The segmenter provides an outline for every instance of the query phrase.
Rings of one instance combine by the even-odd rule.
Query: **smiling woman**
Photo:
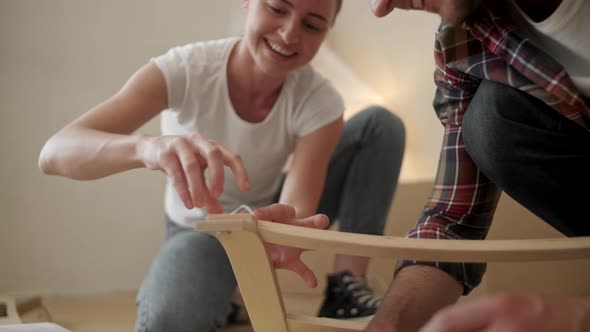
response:
[[[229,65],[244,68],[254,68],[258,67],[260,71],[269,73],[273,76],[279,75],[278,84],[274,83],[275,87],[269,87],[270,90],[276,90],[276,86],[280,85],[286,73],[308,63],[315,55],[331,27],[336,15],[336,1],[323,1],[315,3],[306,1],[295,2],[287,0],[270,0],[266,1],[245,1],[244,4],[248,10],[245,32],[242,43],[235,50]],[[229,71],[243,74],[237,67],[235,71],[231,66]]]
[[[137,330],[209,331],[222,329],[234,307],[231,302],[236,283],[230,264],[220,243],[209,235],[193,232],[193,226],[203,221],[207,215],[228,212],[243,204],[256,208],[255,214],[270,214],[278,222],[306,219],[304,226],[322,228],[330,222],[324,215],[313,215],[318,211],[328,214],[331,220],[339,218],[341,230],[381,235],[398,176],[405,142],[403,125],[395,116],[381,108],[372,108],[343,123],[344,104],[333,85],[309,65],[332,28],[341,0],[242,0],[246,12],[245,31],[242,37],[196,42],[176,47],[152,59],[135,73],[118,92],[66,126],[46,142],[38,162],[43,172],[81,180],[96,179],[136,168],[146,168],[159,171],[167,177],[165,200],[167,239],[144,280],[137,298]],[[294,271],[311,287],[317,286],[317,279],[300,259],[300,251],[274,246],[267,252],[276,266]],[[366,273],[368,261],[345,256],[340,258],[337,272],[362,287],[361,276]],[[373,314],[379,302],[368,289],[362,299],[352,297],[355,313]],[[144,123],[161,114],[162,136],[134,134]],[[291,154],[292,160],[287,173],[283,174],[285,163]],[[373,218],[358,218],[355,213],[368,214],[369,209]],[[384,201],[377,209],[373,205],[376,199]],[[368,173],[378,175],[367,181]],[[388,154],[376,153],[388,149]]]

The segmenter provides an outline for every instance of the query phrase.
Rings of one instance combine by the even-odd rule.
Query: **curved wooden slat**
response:
[[[257,332],[297,331],[314,332],[352,332],[364,330],[361,322],[337,321],[305,316],[286,315],[274,271],[270,266],[261,241],[277,244],[350,255],[389,258],[400,258],[429,261],[457,262],[528,261],[578,259],[590,258],[590,237],[522,240],[456,240],[408,239],[400,237],[365,235],[313,229],[287,225],[264,221],[257,221],[251,214],[235,214],[233,215],[210,215],[207,222],[200,223],[195,227],[199,231],[212,233],[219,239],[227,251],[235,271],[253,326]]]
[[[264,248],[262,240],[256,230],[256,221],[251,215],[241,214],[243,215],[219,216],[210,217],[208,222],[202,223],[195,226],[198,231],[211,233],[219,240],[228,254],[250,317],[250,321],[255,331],[260,332],[357,332],[363,331],[366,323],[355,322],[298,315],[286,315],[275,272],[271,267]]]
[[[501,261],[506,262],[529,261],[543,261],[581,259],[590,258],[590,237],[538,239],[514,240],[453,240],[447,241],[431,239],[409,239],[401,237],[368,235],[338,232],[329,230],[320,230],[294,226],[259,220],[255,224],[251,221],[252,215],[213,215],[208,218],[212,223],[207,222],[200,226],[200,230],[219,231],[223,230],[242,229],[258,233],[261,239],[265,242],[327,252],[360,256],[390,258],[399,258],[428,261],[455,262],[488,262]]]

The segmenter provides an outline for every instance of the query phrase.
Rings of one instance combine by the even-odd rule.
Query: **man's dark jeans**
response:
[[[463,123],[463,132],[466,149],[481,171],[511,197],[566,236],[590,236],[590,132],[562,115],[558,112],[538,99],[512,87],[485,80],[480,86],[464,116]]]

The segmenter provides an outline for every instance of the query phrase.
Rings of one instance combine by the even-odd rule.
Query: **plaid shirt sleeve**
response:
[[[436,63],[435,80],[437,90],[434,102],[435,111],[445,127],[444,137],[435,184],[430,199],[422,213],[415,228],[406,235],[411,238],[458,239],[485,239],[501,193],[500,189],[481,173],[465,150],[462,133],[462,119],[480,82],[485,79],[508,85],[525,92],[543,101],[567,118],[586,129],[590,129],[590,99],[579,93],[562,65],[519,35],[517,28],[503,19],[501,2],[488,2],[474,21],[455,28],[443,25],[437,31],[435,47],[435,59]],[[466,294],[479,284],[485,270],[485,264],[476,264],[406,261],[400,261],[397,271],[407,266],[419,264],[433,266],[445,271],[462,283]]]
[[[461,54],[458,53],[477,46],[466,44],[461,48],[443,49],[440,42],[441,38],[450,38],[458,40],[469,40],[466,30],[441,27],[437,33],[435,48],[436,71],[434,76],[437,88],[434,105],[437,115],[445,127],[443,142],[435,184],[429,200],[418,221],[417,226],[406,235],[410,238],[446,239],[484,239],[487,235],[500,194],[499,188],[480,172],[464,148],[461,122],[464,114],[481,80],[450,68],[445,64]],[[445,271],[464,285],[464,294],[468,293],[480,283],[485,270],[486,264],[431,262],[404,260],[399,263],[397,271],[407,266],[416,265],[430,265]]]

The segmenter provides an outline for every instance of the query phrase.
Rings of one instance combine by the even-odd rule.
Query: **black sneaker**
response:
[[[227,321],[227,325],[236,324],[244,324],[249,323],[249,316],[246,309],[245,304],[241,295],[239,288],[236,288],[232,300],[230,313],[228,314]]]
[[[325,297],[318,314],[319,317],[334,318],[339,319],[366,318],[375,314],[382,301],[376,297],[372,289],[369,288],[365,278],[356,278],[348,271],[341,272],[328,275],[328,284],[325,293]]]

